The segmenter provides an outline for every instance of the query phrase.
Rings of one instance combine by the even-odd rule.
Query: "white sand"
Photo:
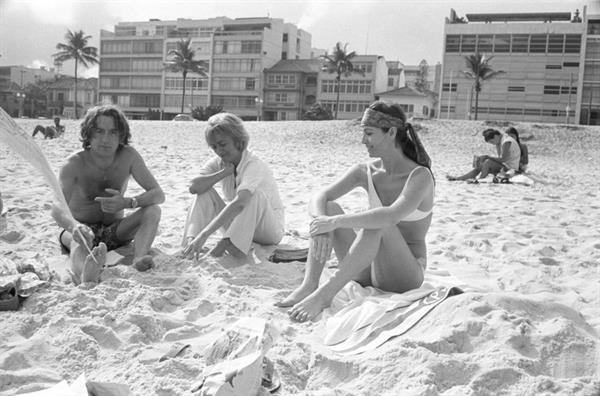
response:
[[[207,363],[201,352],[228,325],[245,316],[264,318],[280,333],[269,353],[282,380],[281,395],[526,395],[557,394],[596,395],[600,394],[598,334],[600,327],[600,171],[600,128],[524,124],[515,125],[522,135],[534,137],[528,141],[531,175],[537,182],[534,186],[477,184],[446,181],[444,175],[468,171],[473,154],[492,153],[492,147],[473,134],[486,128],[483,122],[421,121],[421,136],[431,156],[437,184],[433,223],[428,236],[429,268],[445,269],[469,285],[487,290],[482,293],[467,293],[449,298],[404,335],[371,352],[353,357],[340,357],[319,344],[324,321],[301,324],[289,321],[286,312],[271,305],[299,284],[303,271],[302,263],[274,264],[264,259],[269,249],[258,249],[249,265],[229,258],[204,260],[199,266],[171,255],[179,246],[186,211],[191,199],[186,186],[202,162],[210,155],[203,138],[204,123],[132,122],[133,145],[139,150],[166,193],[160,230],[154,245],[160,252],[157,268],[145,274],[121,265],[105,271],[102,282],[94,288],[78,287],[55,280],[28,298],[18,312],[0,312],[0,395],[46,388],[63,379],[73,382],[83,371],[92,380],[128,384],[135,395],[187,395]],[[286,207],[288,242],[305,246],[308,227],[306,207],[312,193],[337,177],[355,162],[367,160],[359,129],[346,122],[312,122],[262,123],[249,122],[250,148],[272,166]],[[42,273],[45,267],[63,274],[65,262],[57,243],[58,228],[50,216],[51,192],[37,172],[0,143],[0,184],[6,213],[6,228],[0,234],[0,271],[11,272],[16,264],[32,263]],[[56,172],[67,155],[79,149],[76,122],[67,122],[66,138],[51,141],[36,139]],[[159,362],[158,358],[177,341],[195,345],[177,358]],[[357,190],[340,202],[350,211],[366,207],[365,193]],[[37,121],[20,119],[19,123],[29,133]]]

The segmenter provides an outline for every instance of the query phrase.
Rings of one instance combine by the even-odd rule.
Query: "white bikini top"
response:
[[[372,178],[371,170],[369,164],[367,164],[368,190],[368,194],[369,204],[370,208],[382,207],[383,206],[377,193],[374,186]],[[401,220],[401,221],[406,222],[412,222],[421,220],[427,217],[432,213],[432,209],[427,211],[423,211],[417,208],[416,210]],[[406,184],[408,182],[415,170],[421,168],[425,168],[422,166],[418,166],[412,170],[407,179]]]

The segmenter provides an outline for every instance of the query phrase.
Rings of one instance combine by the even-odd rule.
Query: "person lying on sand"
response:
[[[471,180],[475,182],[479,179],[484,179],[490,174],[496,175],[502,172],[506,172],[512,170],[516,172],[518,170],[521,153],[519,146],[513,138],[494,129],[486,129],[483,133],[485,142],[496,146],[498,157],[494,157],[486,155],[475,157],[472,170],[461,176],[457,176],[447,175],[448,181]]]
[[[89,268],[97,261],[86,259],[88,252],[84,244],[89,248],[98,246],[95,255],[105,256],[106,250],[113,250],[134,240],[134,266],[141,271],[151,268],[154,263],[148,253],[156,234],[161,214],[159,205],[165,201],[164,193],[138,152],[128,144],[131,137],[128,122],[120,109],[112,105],[90,108],[81,125],[81,138],[83,150],[68,157],[65,165],[61,168],[59,177],[64,196],[75,219],[75,223],[58,203],[53,206],[52,215],[59,225],[64,228],[59,237],[61,244],[66,251],[70,252],[71,266],[75,279],[85,282],[97,281],[101,268]],[[130,175],[146,192],[134,197],[124,197]],[[125,209],[132,210],[127,216],[123,215]]]
[[[220,228],[224,229],[222,238],[209,253],[217,258],[227,252],[233,256],[241,258],[246,257],[253,241],[262,244],[278,244],[284,235],[284,209],[275,179],[268,165],[248,150],[249,136],[240,118],[230,113],[219,113],[209,118],[205,134],[206,142],[216,155],[205,163],[200,171],[200,175],[192,180],[189,190],[195,197],[193,204],[188,213],[183,236],[183,254],[188,257],[201,252],[208,238]],[[219,196],[214,187],[217,183],[221,183],[223,198]]]
[[[410,124],[406,122],[406,117],[401,107],[376,100],[364,113],[361,123],[363,131],[362,142],[375,160],[353,166],[346,174],[317,194],[310,202],[309,210],[311,217],[309,255],[302,284],[286,298],[274,305],[291,308],[288,312],[292,319],[300,321],[311,320],[331,304],[334,297],[349,281],[354,280],[364,286],[371,286],[387,291],[400,293],[420,287],[423,281],[426,264],[426,252],[425,237],[431,223],[434,192],[434,179],[430,168],[431,162],[418,136]],[[346,214],[335,200],[348,193],[357,187],[361,187],[368,192],[369,209],[360,213]],[[339,260],[339,269],[326,283],[318,285],[325,264],[333,248]]]
[[[63,135],[65,130],[65,126],[60,125],[60,118],[55,116],[54,121],[54,125],[52,125],[45,127],[41,125],[37,125],[34,129],[32,136],[35,137],[38,132],[41,132],[44,136],[45,139],[51,139],[59,137]]]
[[[521,152],[518,171],[517,173],[525,173],[527,170],[529,160],[528,157],[528,148],[525,144],[520,141],[519,134],[516,128],[510,127],[506,130],[506,134],[514,139],[517,143],[519,147]]]

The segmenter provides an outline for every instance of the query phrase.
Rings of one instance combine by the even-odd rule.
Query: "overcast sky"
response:
[[[0,0],[0,65],[52,66],[52,57],[57,43],[63,42],[67,29],[81,30],[92,36],[90,45],[99,47],[100,29],[114,31],[114,25],[121,21],[146,21],[151,18],[170,20],[181,18],[201,19],[219,16],[235,17],[264,17],[281,18],[296,25],[312,34],[312,47],[330,50],[338,40],[349,45],[349,49],[361,54],[383,55],[386,60],[398,60],[407,65],[416,65],[424,58],[430,65],[441,61],[444,19],[453,7],[459,16],[469,13],[510,12],[573,12],[587,5],[588,13],[600,14],[600,0],[461,0],[457,1],[431,0],[281,0],[277,1],[199,0],[173,0],[165,1],[143,0]],[[88,77],[97,76],[98,71],[96,67],[82,71]],[[72,73],[74,62],[65,62],[63,72]]]

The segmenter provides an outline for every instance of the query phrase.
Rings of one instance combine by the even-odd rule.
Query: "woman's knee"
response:
[[[358,237],[362,240],[374,240],[374,239],[378,240],[382,239],[382,238],[384,234],[384,229],[360,229],[358,233]]]
[[[334,201],[331,201],[327,202],[327,215],[330,216],[334,215],[343,214],[344,212],[340,205],[336,202]]]

